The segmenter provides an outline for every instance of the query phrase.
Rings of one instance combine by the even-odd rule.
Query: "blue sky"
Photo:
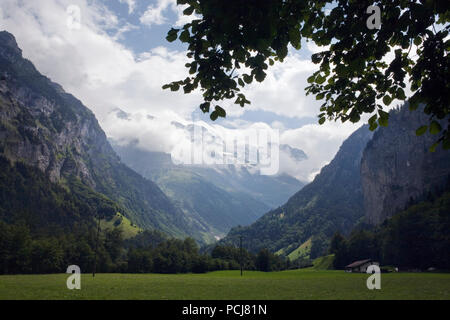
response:
[[[159,24],[153,24],[150,26],[141,23],[140,19],[147,10],[149,6],[157,6],[159,1],[153,0],[142,0],[133,2],[135,5],[132,12],[130,12],[129,6],[125,1],[121,2],[118,0],[104,0],[103,3],[123,21],[137,27],[135,29],[128,31],[124,37],[118,40],[123,44],[134,51],[137,54],[147,52],[152,49],[159,46],[165,46],[173,50],[185,50],[186,46],[178,41],[172,43],[166,42],[165,37],[171,24],[177,20],[177,16],[172,10],[168,9],[164,10],[164,15],[167,19],[167,23]]]
[[[170,50],[183,51],[187,50],[187,45],[177,41],[170,43],[165,40],[166,35],[168,31],[177,21],[178,17],[172,8],[170,1],[147,0],[140,1],[126,0],[104,0],[103,3],[108,9],[115,13],[122,24],[133,26],[125,34],[116,40],[131,50],[137,55],[150,51],[155,48],[163,46]],[[316,117],[311,115],[303,117],[300,113],[289,116],[279,115],[273,112],[263,110],[263,111],[248,110],[239,115],[239,119],[251,122],[263,122],[270,125],[275,121],[282,123],[285,128],[294,129],[317,121]],[[163,7],[162,13],[165,21],[164,23],[143,23],[142,18],[150,8],[158,8],[158,6]],[[302,50],[298,52],[300,58],[310,59],[311,50]],[[196,118],[208,119],[208,115],[204,115],[198,110],[193,111]],[[219,118],[217,122],[226,126],[227,121]],[[113,29],[107,32],[112,36],[117,32]],[[303,41],[303,47],[308,47],[305,41]],[[231,116],[232,119],[238,118]]]
[[[344,124],[331,122],[321,126],[316,122],[320,104],[314,97],[305,95],[306,79],[318,68],[310,62],[310,54],[322,50],[311,43],[304,42],[301,51],[291,50],[283,63],[277,63],[269,69],[266,81],[247,86],[244,92],[252,104],[242,108],[230,102],[222,102],[227,111],[227,118],[212,123],[207,115],[200,113],[198,106],[202,102],[201,92],[185,95],[181,92],[174,93],[160,88],[163,84],[186,78],[187,70],[184,66],[188,61],[184,47],[180,42],[168,43],[165,39],[168,30],[173,26],[180,27],[190,18],[182,15],[182,7],[176,5],[176,0],[48,0],[36,1],[2,0],[0,11],[0,29],[9,31],[15,36],[24,56],[33,62],[40,72],[62,85],[64,89],[78,98],[93,111],[108,136],[125,141],[138,138],[141,143],[140,147],[150,150],[169,152],[180,140],[180,136],[172,125],[172,121],[184,123],[194,120],[223,129],[243,130],[254,127],[280,131],[280,142],[302,149],[310,157],[300,166],[293,166],[287,162],[281,164],[281,169],[303,180],[309,180],[327,163],[332,159],[344,139],[361,125]],[[80,9],[80,28],[73,29],[68,23],[70,5]],[[131,115],[126,121],[116,116],[118,108]],[[151,115],[156,118],[151,120],[147,115]]]

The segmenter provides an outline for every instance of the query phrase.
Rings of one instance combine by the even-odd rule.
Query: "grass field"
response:
[[[450,299],[450,274],[426,273],[390,273],[381,275],[381,290],[368,290],[366,284],[367,274],[351,274],[340,271],[317,271],[309,269],[266,273],[260,272],[244,272],[244,276],[240,277],[239,271],[223,271],[204,274],[181,274],[173,275],[151,274],[99,274],[94,278],[87,274],[81,276],[81,290],[67,290],[66,285],[67,274],[37,275],[10,275],[0,276],[0,300],[11,299],[167,299],[171,300],[196,299],[220,300],[279,299],[288,300],[307,299]]]

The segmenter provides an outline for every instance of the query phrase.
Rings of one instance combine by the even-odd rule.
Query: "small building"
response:
[[[356,261],[350,264],[345,267],[347,273],[348,272],[358,272],[365,273],[369,265],[379,265],[379,263],[374,261],[371,259],[364,259],[366,260],[362,260]]]

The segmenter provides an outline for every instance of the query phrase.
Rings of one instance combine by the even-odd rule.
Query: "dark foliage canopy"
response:
[[[410,100],[411,109],[416,109],[420,102],[426,104],[425,113],[430,116],[429,123],[419,128],[416,134],[431,133],[440,135],[432,149],[442,142],[445,148],[450,148],[450,127],[444,128],[435,120],[448,117],[450,86],[448,79],[450,62],[448,54],[450,43],[448,39],[450,12],[447,0],[380,0],[376,1],[328,0],[177,0],[178,5],[188,5],[183,14],[196,17],[180,29],[173,28],[168,32],[167,40],[171,42],[177,39],[189,45],[187,55],[192,61],[185,66],[189,69],[189,77],[164,85],[164,89],[176,91],[182,88],[186,94],[200,87],[205,101],[199,106],[202,111],[209,114],[212,120],[226,116],[226,111],[218,105],[211,106],[219,101],[231,99],[242,107],[250,103],[242,92],[243,88],[255,80],[262,83],[269,67],[287,58],[289,45],[299,51],[303,39],[324,47],[324,51],[312,55],[312,62],[319,65],[319,69],[308,78],[306,93],[315,95],[317,100],[323,100],[318,117],[320,125],[327,120],[336,120],[358,122],[362,114],[371,114],[369,122],[372,131],[379,125],[387,127],[389,115],[383,108],[396,99],[403,101],[407,99],[405,89],[409,83],[413,94]],[[366,10],[374,4],[380,8],[381,27],[371,29],[367,27],[367,21],[372,15]],[[388,53],[394,53],[394,60],[386,63]],[[417,46],[417,55],[412,49]],[[249,71],[240,72],[244,68]]]

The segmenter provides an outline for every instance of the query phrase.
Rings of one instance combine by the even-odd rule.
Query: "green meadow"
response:
[[[67,274],[33,275],[0,275],[0,300],[11,299],[42,299],[46,300],[59,299],[151,299],[177,300],[190,299],[199,300],[203,299],[216,300],[280,299],[284,300],[317,299],[450,299],[450,274],[438,273],[395,273],[381,274],[381,290],[368,290],[366,286],[367,274],[352,274],[341,271],[303,269],[269,273],[245,271],[242,278],[239,271],[222,271],[200,274],[97,274],[94,279],[91,274],[81,274],[81,290],[68,290],[66,286]]]

